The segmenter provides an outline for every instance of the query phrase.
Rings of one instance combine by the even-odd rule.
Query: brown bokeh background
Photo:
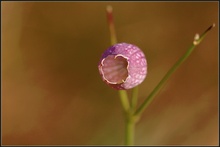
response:
[[[218,145],[218,35],[218,2],[2,2],[2,145],[122,145],[124,137],[124,120],[121,106],[117,91],[104,84],[99,75],[97,65],[102,52],[110,46],[110,39],[105,10],[108,4],[112,5],[117,34],[118,42],[125,42],[134,44],[140,47],[146,55],[148,63],[148,74],[146,79],[139,87],[139,104],[144,100],[174,63],[190,46],[196,33],[201,33],[213,23],[217,26],[212,30],[192,54],[175,73],[150,105],[137,125],[135,139],[137,145]]]

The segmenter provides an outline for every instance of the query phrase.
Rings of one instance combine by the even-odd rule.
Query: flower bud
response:
[[[136,46],[131,44],[125,43],[119,43],[114,45],[109,48],[103,53],[98,66],[99,72],[101,75],[104,82],[113,88],[117,90],[125,90],[130,89],[142,83],[146,76],[147,72],[147,62],[144,53]]]

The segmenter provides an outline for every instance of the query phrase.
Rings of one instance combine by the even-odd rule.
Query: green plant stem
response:
[[[113,45],[117,43],[117,39],[115,31],[114,23],[113,19],[112,8],[109,4],[106,9],[107,13],[107,17],[109,28],[110,33],[111,45]]]
[[[135,122],[134,119],[133,114],[133,110],[132,110],[136,104],[136,99],[134,95],[134,100],[132,102],[132,109],[130,106],[129,99],[128,101],[127,91],[123,90],[119,90],[119,94],[123,109],[124,109],[125,115],[125,145],[133,145],[134,141]],[[110,32],[111,44],[112,45],[116,44],[117,42],[117,40],[115,30],[113,19],[112,11],[112,7],[111,6],[107,6],[106,10],[107,14],[108,23]],[[136,93],[135,95],[137,95]]]
[[[135,88],[134,86],[132,93],[131,106],[131,110],[134,114],[134,112],[136,108],[138,97],[138,86],[136,86]]]
[[[194,49],[204,38],[209,30],[215,26],[215,24],[214,24],[208,28],[201,36],[200,38],[197,33],[194,39],[193,44],[191,46],[183,56],[178,60],[166,74],[163,78],[150,94],[145,100],[142,104],[137,110],[135,113],[135,116],[140,116],[141,114],[147,107],[153,99],[155,96],[161,89],[169,78],[176,70],[190,55]]]
[[[130,114],[128,114],[126,122],[126,127],[125,131],[126,129],[125,136],[126,134],[125,139],[125,145],[134,145],[134,141],[135,127],[135,122],[134,122],[132,114],[128,115]]]
[[[125,90],[119,90],[119,94],[122,106],[126,114],[128,112],[130,108],[130,104],[129,103],[127,94]]]

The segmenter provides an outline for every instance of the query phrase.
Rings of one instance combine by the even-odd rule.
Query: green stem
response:
[[[127,91],[123,90],[119,90],[120,99],[121,99],[122,106],[125,112],[125,125],[126,123],[125,132],[125,144],[128,145],[133,145],[134,141],[134,140],[135,122],[133,116],[133,112],[130,106],[127,94]],[[115,30],[113,18],[112,12],[112,8],[111,6],[107,6],[106,13],[107,11],[107,17],[109,26],[111,41],[111,45],[113,45],[117,43],[117,40]],[[133,109],[136,104],[136,100],[134,100],[132,103],[132,107]],[[137,95],[136,93],[135,95]],[[134,98],[136,99],[138,98]]]
[[[130,108],[130,104],[129,103],[127,94],[125,90],[119,90],[119,95],[121,100],[122,106],[126,114],[128,112]]]
[[[114,24],[112,12],[112,8],[109,4],[106,9],[107,13],[107,18],[110,32],[111,44],[112,45],[116,44],[117,42],[116,34]]]
[[[150,94],[145,100],[142,104],[137,110],[135,113],[135,116],[140,116],[141,114],[147,107],[153,99],[155,96],[161,89],[169,78],[183,62],[187,59],[194,49],[204,38],[209,30],[215,26],[215,24],[214,24],[208,28],[201,36],[200,38],[198,34],[197,33],[194,39],[193,44],[191,46],[183,56],[178,60],[166,74],[163,78]]]
[[[107,14],[107,18],[109,26],[109,28],[111,39],[111,45],[113,45],[117,43],[117,40],[115,30],[113,18],[112,12],[112,8],[109,4],[109,6],[107,6],[106,10]],[[124,90],[119,90],[119,93],[122,105],[126,113],[127,112],[128,112],[130,108],[130,105],[128,99],[127,92]]]
[[[126,133],[125,140],[125,145],[134,145],[134,140],[135,126],[135,121],[133,120],[133,116],[132,115],[128,116],[128,117],[126,121],[127,122],[126,125],[126,130],[125,135]]]
[[[138,97],[138,86],[137,86],[133,88],[132,94],[131,105],[131,109],[133,113],[134,113],[134,112],[136,108]]]

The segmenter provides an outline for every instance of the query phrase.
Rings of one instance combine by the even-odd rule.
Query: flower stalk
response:
[[[175,63],[162,79],[159,83],[149,95],[142,104],[136,111],[135,114],[136,116],[140,116],[141,114],[147,107],[151,102],[156,95],[162,88],[170,77],[177,69],[190,55],[197,45],[203,40],[207,33],[208,32],[216,25],[214,24],[210,26],[207,30],[203,32],[200,38],[198,34],[195,35],[194,40],[191,46],[181,58]]]
[[[125,145],[132,145],[134,144],[134,140],[135,122],[133,120],[133,112],[132,114],[131,109],[128,97],[126,90],[119,90],[119,95],[121,100],[122,106],[124,110],[125,114],[125,126],[126,124],[125,131]],[[109,28],[111,41],[111,45],[113,45],[117,43],[117,40],[115,30],[114,24],[112,11],[112,7],[110,5],[106,7],[107,17]],[[133,102],[132,108],[135,107],[133,106],[135,102]]]
[[[106,9],[107,13],[107,19],[109,27],[110,32],[111,44],[112,45],[116,44],[117,42],[116,34],[115,29],[113,18],[112,10],[112,6],[108,5]]]

